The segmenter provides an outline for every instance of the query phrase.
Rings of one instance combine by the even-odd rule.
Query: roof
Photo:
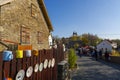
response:
[[[111,44],[112,43],[107,40],[104,40],[102,41],[98,44],[97,43],[97,47],[98,45],[102,45],[100,44],[104,42],[112,46]]]
[[[40,8],[42,12],[46,22],[48,27],[50,31],[53,31],[53,28],[49,17],[47,11],[43,0],[37,0]]]
[[[4,5],[13,1],[15,0],[0,0],[0,6]]]

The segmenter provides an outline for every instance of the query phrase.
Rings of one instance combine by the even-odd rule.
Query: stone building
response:
[[[43,0],[0,0],[0,46],[5,46],[2,44],[9,45],[9,44],[16,45],[32,45],[32,48],[35,49],[48,49],[50,47],[49,42],[49,36],[53,30],[53,28],[48,15],[45,7],[44,2]]]

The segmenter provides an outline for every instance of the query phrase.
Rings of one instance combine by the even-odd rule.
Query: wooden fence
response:
[[[20,59],[18,58],[16,58],[16,53],[14,50],[13,53],[14,57],[13,60],[9,61],[3,61],[2,56],[2,51],[0,54],[0,80],[4,80],[2,79],[7,78],[9,77],[13,79],[11,80],[15,80],[17,74],[22,68],[25,72],[25,75],[23,80],[57,80],[57,65],[60,61],[64,60],[64,56],[63,49],[61,45],[59,45],[57,49],[43,50],[39,50],[39,52],[38,56],[36,56],[32,54],[31,57],[26,57],[25,53],[24,52],[24,57]],[[48,68],[47,66],[47,68],[42,70],[41,73],[38,69],[38,72],[34,72],[34,70],[33,71],[32,75],[30,77],[26,77],[26,72],[29,67],[32,66],[33,68],[33,70],[35,66],[38,62],[38,64],[43,63],[44,63],[45,59],[50,60],[54,59],[53,58],[55,59],[55,66],[53,67]]]

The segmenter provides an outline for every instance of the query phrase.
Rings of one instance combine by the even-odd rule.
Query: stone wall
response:
[[[29,30],[30,36],[30,44],[32,44],[34,50],[35,49],[41,49],[45,48],[45,49],[49,48],[48,39],[49,34],[49,30],[47,26],[46,22],[44,18],[41,10],[38,5],[37,0],[16,0],[12,2],[1,6],[0,9],[0,27],[4,28],[3,29],[2,33],[1,31],[2,37],[2,39],[13,41],[18,43],[22,43],[20,41],[21,37],[20,39],[21,31],[20,32],[21,26],[22,26],[30,28]],[[37,36],[38,32],[37,34],[38,30],[40,32],[40,36],[39,34],[40,40],[41,41],[38,45],[38,38]]]

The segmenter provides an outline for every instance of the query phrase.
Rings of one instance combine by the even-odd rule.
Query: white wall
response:
[[[52,36],[50,34],[48,38],[49,44],[50,46],[54,44],[53,43]]]
[[[105,52],[106,47],[108,51],[111,52],[112,52],[112,46],[108,41],[105,41],[101,42],[101,43],[97,45],[97,49],[98,51],[103,48],[103,52]]]

